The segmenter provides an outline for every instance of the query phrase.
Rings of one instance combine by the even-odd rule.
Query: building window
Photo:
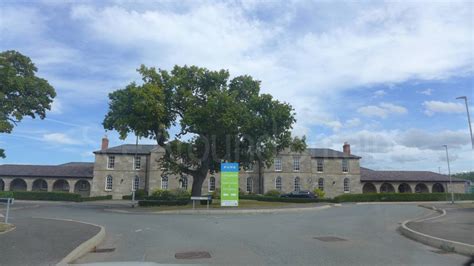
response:
[[[275,171],[282,171],[282,159],[280,157],[276,157],[278,158],[275,158]]]
[[[108,159],[107,168],[110,169],[114,169],[115,165],[115,156],[109,156]]]
[[[107,191],[111,191],[113,186],[113,177],[109,175],[109,176],[106,177],[105,186],[105,190]]]
[[[293,156],[293,167],[294,171],[300,171],[300,158],[299,156],[295,156],[294,158]]]
[[[349,163],[348,159],[343,159],[342,162],[342,172],[349,172]]]
[[[350,192],[350,182],[349,178],[344,178],[343,184],[344,190],[345,194],[346,193]]]
[[[322,191],[324,191],[324,180],[323,178],[319,178],[318,183],[318,188]]]
[[[323,172],[324,168],[323,165],[323,161],[324,163],[323,159],[317,159],[317,172]]]
[[[209,180],[209,191],[211,192],[215,191],[215,181],[216,183],[215,177],[211,176]]]
[[[132,189],[132,191],[135,191],[139,189],[140,179],[138,176],[135,176],[133,180]]]
[[[185,175],[183,178],[182,176],[180,180],[179,181],[181,190],[182,189],[187,190],[188,186],[188,179]]]
[[[275,181],[275,186],[276,190],[281,191],[282,189],[282,179],[281,177],[277,177]]]
[[[248,193],[252,193],[253,191],[253,181],[252,177],[248,177],[247,180],[246,188]]]
[[[168,178],[167,176],[163,176],[161,179],[161,189],[163,190],[167,190],[168,188]]]
[[[136,156],[135,158],[134,156],[134,169],[136,170],[140,170],[141,168],[141,158],[140,156]]]
[[[301,188],[300,185],[300,178],[298,177],[297,176],[294,180],[294,191],[295,191],[299,192]]]

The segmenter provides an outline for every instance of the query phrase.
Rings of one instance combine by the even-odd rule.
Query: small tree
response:
[[[46,115],[46,110],[50,110],[53,99],[56,95],[54,88],[45,80],[36,76],[37,69],[31,59],[18,52],[10,50],[0,53],[0,133],[11,133],[14,127],[26,116],[34,118],[37,116],[41,119],[44,119]],[[5,158],[4,150],[0,148],[0,157]]]
[[[261,165],[270,166],[276,153],[288,147],[296,151],[303,151],[306,147],[305,139],[291,138],[291,129],[295,120],[293,110],[289,104],[278,101],[268,94],[260,94],[260,83],[249,76],[240,76],[230,79],[227,70],[212,71],[194,66],[175,67],[171,72],[140,66],[139,72],[143,78],[143,84],[139,85],[132,83],[125,88],[109,94],[110,102],[109,111],[104,120],[104,128],[118,130],[122,139],[132,132],[141,137],[154,138],[166,151],[159,164],[165,169],[164,174],[172,174],[189,175],[193,177],[192,196],[200,195],[203,182],[209,172],[212,174],[219,171],[222,161],[238,162],[245,167],[257,162]],[[179,125],[179,131],[171,141],[167,130],[173,125]]]

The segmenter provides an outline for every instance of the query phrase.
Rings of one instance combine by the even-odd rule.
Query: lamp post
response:
[[[446,156],[448,168],[448,174],[450,181],[451,198],[451,204],[454,204],[454,194],[452,182],[452,178],[450,172],[450,165],[448,151],[448,147],[447,145],[443,145],[443,147],[445,147],[446,152]]]
[[[471,124],[469,111],[468,107],[467,98],[466,96],[461,96],[456,98],[457,99],[464,99],[467,113],[469,129],[470,131],[470,135],[471,139],[472,149],[474,149],[474,141],[473,137],[472,128]]]

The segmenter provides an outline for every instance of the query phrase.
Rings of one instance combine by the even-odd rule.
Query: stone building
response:
[[[239,174],[240,190],[247,193],[263,194],[270,190],[278,190],[284,193],[299,190],[311,190],[318,188],[324,191],[327,197],[331,198],[346,193],[377,193],[394,192],[398,193],[439,192],[450,191],[448,176],[425,171],[376,171],[360,167],[361,157],[351,154],[350,145],[345,142],[342,151],[322,148],[310,148],[298,153],[286,150],[276,155],[274,162],[270,167],[254,165],[246,169],[241,169]],[[180,188],[190,190],[193,181],[191,176],[181,175],[164,175],[158,161],[164,154],[164,149],[156,145],[139,145],[127,144],[108,148],[108,138],[103,138],[100,150],[94,152],[95,156],[95,163],[70,163],[52,166],[30,165],[0,165],[0,191],[6,190],[75,192],[85,196],[101,196],[110,195],[115,199],[120,199],[125,195],[130,195],[132,190],[143,189],[149,194],[158,189],[172,190]],[[220,188],[220,174],[208,175],[203,185],[201,193],[206,195]],[[466,193],[466,180],[453,178],[453,190],[457,193]]]

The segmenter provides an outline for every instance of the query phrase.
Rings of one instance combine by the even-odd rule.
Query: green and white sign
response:
[[[238,206],[239,194],[239,176],[238,178],[239,170],[239,163],[221,163],[221,206]]]

